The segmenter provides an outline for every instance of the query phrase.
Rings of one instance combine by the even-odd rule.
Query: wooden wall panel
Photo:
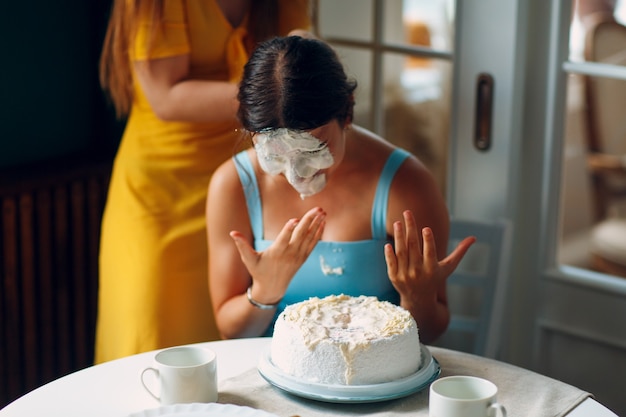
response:
[[[98,281],[98,256],[100,225],[110,173],[110,163],[52,171],[0,183],[0,206],[2,210],[0,227],[0,408],[21,395],[52,380],[93,363]]]

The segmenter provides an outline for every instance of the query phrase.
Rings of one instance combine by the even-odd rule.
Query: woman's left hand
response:
[[[421,230],[423,246],[420,242],[418,229],[412,211],[405,210],[403,214],[405,226],[400,221],[394,222],[394,247],[390,244],[385,245],[385,255],[389,277],[394,287],[400,294],[404,304],[411,306],[410,310],[429,308],[436,308],[440,301],[447,302],[445,294],[446,280],[456,268],[468,249],[475,241],[475,237],[465,237],[448,256],[441,260],[438,259],[435,240],[432,230],[428,226]]]

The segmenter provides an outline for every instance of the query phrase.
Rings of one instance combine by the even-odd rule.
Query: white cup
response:
[[[429,417],[495,417],[499,414],[502,417],[506,417],[506,410],[504,406],[496,401],[496,398],[498,390],[496,385],[489,381],[481,378],[470,376],[451,376],[438,379],[432,383],[430,387],[429,408]]]
[[[218,396],[217,383],[217,363],[215,351],[198,347],[176,347],[161,351],[155,355],[153,367],[144,368],[140,375],[141,383],[148,392],[163,405],[198,402],[204,403],[217,401]],[[152,383],[147,383],[145,376],[151,373],[157,377],[152,379]],[[149,387],[154,385],[158,385],[158,389],[154,390]]]

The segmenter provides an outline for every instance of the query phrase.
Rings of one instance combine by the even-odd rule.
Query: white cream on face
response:
[[[333,165],[334,159],[326,144],[307,132],[293,130],[285,128],[281,128],[262,132],[255,134],[255,148],[260,166],[266,172],[271,175],[283,174],[291,186],[299,192],[302,198],[313,195],[321,191],[326,186],[326,174],[319,172]]]

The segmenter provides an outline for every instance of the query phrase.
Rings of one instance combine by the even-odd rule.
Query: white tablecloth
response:
[[[159,406],[156,400],[146,393],[139,380],[139,372],[152,363],[155,352],[149,352],[109,362],[79,371],[45,385],[27,394],[0,410],[0,417],[26,417],[35,416],[58,417],[125,417],[132,413]],[[381,415],[405,415],[407,410],[414,416],[427,415],[428,390],[400,399],[380,403],[358,404],[331,404],[302,399],[286,394],[270,385],[258,375],[256,368],[260,355],[268,346],[269,338],[255,338],[205,343],[200,345],[213,349],[218,355],[219,402],[228,402],[240,405],[248,405],[275,413],[280,417],[287,417],[297,414],[308,417],[319,415],[354,415],[358,414]],[[482,376],[490,379],[500,387],[499,400],[507,406],[510,416],[538,417],[563,415],[570,409],[574,410],[567,417],[617,417],[590,397],[587,393],[574,387],[510,365],[448,350],[430,347],[431,352],[441,365],[442,375],[463,374]]]

